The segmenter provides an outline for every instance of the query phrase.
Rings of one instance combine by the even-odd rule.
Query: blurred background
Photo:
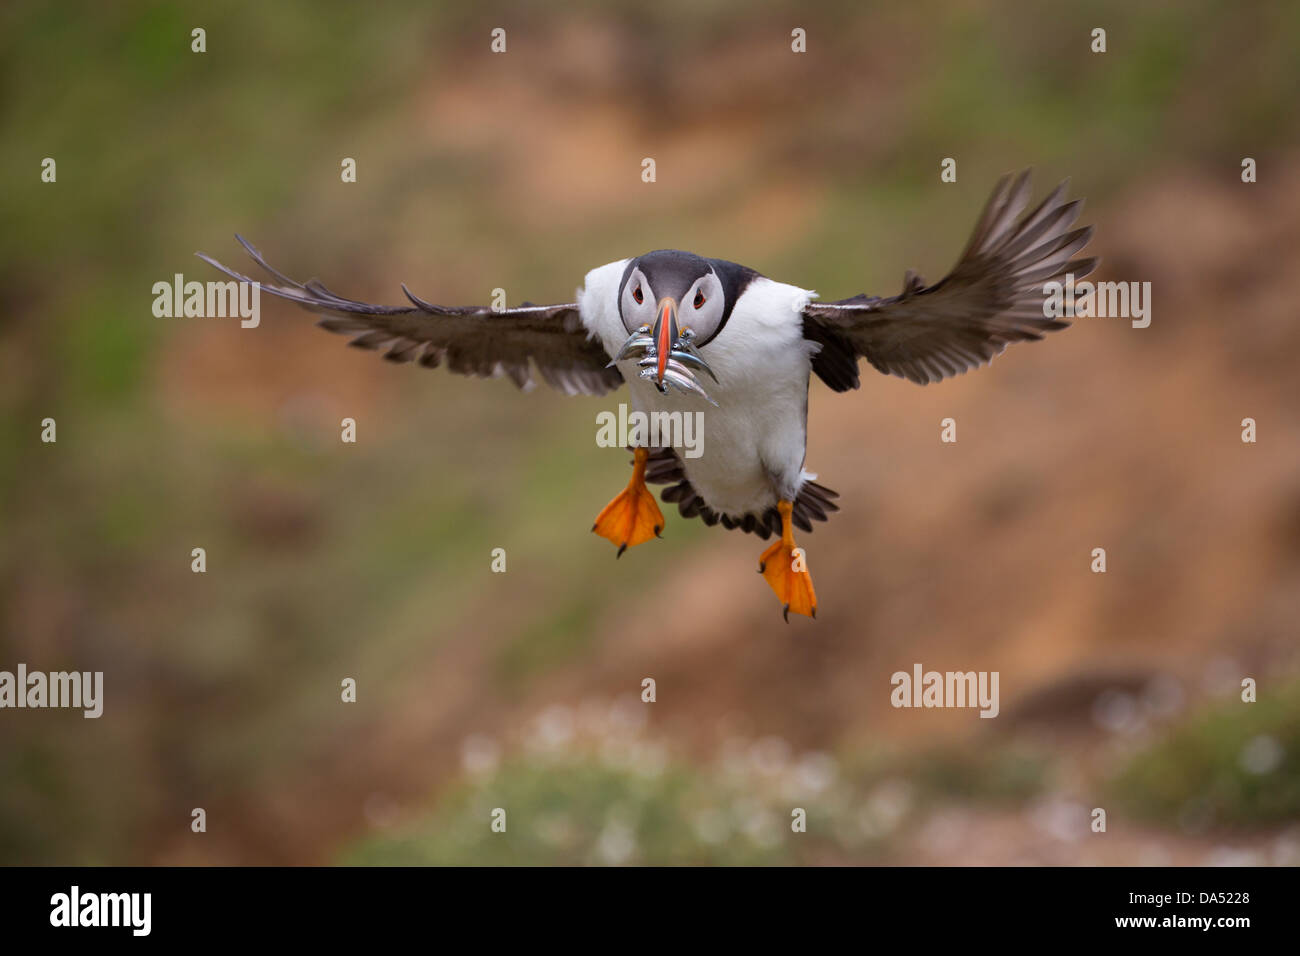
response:
[[[0,863],[591,863],[1295,864],[1300,861],[1300,436],[1295,379],[1300,340],[1294,281],[1300,261],[1300,5],[966,2],[893,8],[759,3],[278,3],[8,3],[1,13],[0,212],[0,668],[104,670],[105,712],[0,711]],[[1014,347],[989,369],[925,389],[865,370],[862,390],[838,396],[813,380],[808,467],[842,494],[843,511],[804,540],[820,597],[819,620],[786,623],[756,568],[759,541],[668,515],[665,538],[622,557],[588,531],[594,514],[627,482],[627,454],[594,446],[595,415],[623,398],[577,399],[384,362],[314,328],[310,316],[263,296],[262,323],[152,316],[153,282],[217,278],[193,251],[246,267],[232,233],[248,235],[280,269],[367,301],[401,302],[400,281],[433,302],[568,301],[589,267],[667,245],[738,261],[832,297],[897,293],[908,267],[935,281],[953,263],[998,175],[1033,164],[1040,196],[1063,176],[1087,202],[1103,279],[1153,282],[1152,326],[1090,318],[1038,345]],[[890,707],[891,673],[925,669],[1000,671],[1001,716]],[[958,444],[938,442],[943,417],[958,420]],[[355,446],[338,441],[343,416],[359,422]],[[508,809],[507,834],[489,832],[493,807]],[[807,809],[808,833],[790,833],[791,808]],[[1107,833],[1089,832],[1092,807],[1108,810]],[[939,182],[942,158],[958,159],[957,183]],[[507,54],[488,52],[494,27],[507,30]],[[1258,703],[1239,701],[1243,677],[1258,681]],[[507,550],[508,572],[490,573],[491,549]],[[43,418],[57,419],[57,444],[39,441]],[[1259,182],[1241,183],[1242,158],[1257,160]],[[57,159],[57,183],[40,182],[42,158]],[[357,183],[340,182],[342,158],[357,159]],[[207,549],[207,573],[190,572],[192,548]],[[1107,549],[1108,573],[1090,572],[1094,547]],[[1244,417],[1258,421],[1258,443],[1240,441]],[[792,29],[807,30],[807,54],[791,53]],[[642,678],[657,680],[657,702],[640,702]],[[1107,53],[1090,52],[1093,28],[1107,30]],[[642,158],[657,160],[657,183],[641,182]],[[207,833],[190,832],[194,807],[207,810]],[[207,53],[190,52],[193,28],[205,28]],[[345,677],[357,680],[357,702],[340,702]]]

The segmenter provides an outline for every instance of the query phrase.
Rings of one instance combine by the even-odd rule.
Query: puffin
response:
[[[1074,228],[1084,201],[1066,201],[1067,179],[1030,210],[1031,170],[999,179],[957,263],[943,279],[931,285],[909,269],[900,294],[822,301],[815,291],[769,278],[751,267],[675,249],[657,250],[592,268],[571,303],[503,308],[434,305],[402,286],[408,305],[373,305],[337,295],[315,278],[302,284],[271,267],[252,244],[235,235],[249,256],[271,279],[260,288],[320,315],[319,327],[351,337],[351,346],[383,353],[386,359],[483,378],[506,377],[525,390],[541,381],[569,395],[604,395],[627,384],[631,408],[641,413],[696,414],[705,431],[696,455],[677,447],[633,443],[630,481],[598,514],[591,530],[623,551],[661,536],[666,520],[648,484],[662,485],[661,501],[676,504],[681,516],[775,540],[760,553],[758,570],[781,603],[783,613],[816,617],[817,600],[806,552],[795,542],[794,529],[809,533],[838,509],[837,494],[805,469],[809,386],[814,374],[835,393],[860,388],[859,360],[882,372],[925,386],[987,364],[1011,343],[1037,340],[1070,324],[1047,309],[1045,285],[1083,279],[1095,269],[1098,259],[1076,256],[1094,234],[1091,226]],[[256,281],[199,252],[198,257],[240,283]]]

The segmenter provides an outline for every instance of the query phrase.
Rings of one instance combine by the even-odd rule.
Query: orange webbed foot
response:
[[[634,452],[634,471],[628,486],[605,506],[595,520],[592,531],[617,545],[619,558],[628,547],[637,545],[659,536],[664,526],[663,515],[653,495],[647,488],[644,480],[648,450],[638,447]]]
[[[782,520],[782,538],[766,549],[760,557],[760,572],[783,605],[783,615],[788,622],[790,612],[816,618],[816,596],[804,551],[796,546],[792,535],[791,522],[792,504],[786,501],[777,503]]]

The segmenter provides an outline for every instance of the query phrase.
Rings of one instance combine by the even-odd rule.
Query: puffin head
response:
[[[660,249],[629,261],[619,289],[619,312],[629,337],[612,363],[640,354],[641,378],[652,381],[662,394],[667,392],[670,385],[712,401],[696,379],[696,368],[718,380],[697,349],[718,332],[728,311],[724,286],[710,261],[692,253]]]

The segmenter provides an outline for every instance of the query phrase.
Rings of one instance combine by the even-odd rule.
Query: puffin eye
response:
[[[637,304],[642,304],[644,297],[640,286],[638,283],[632,294],[634,299]]]
[[[700,309],[705,302],[706,299],[701,290],[697,290],[693,303],[695,309]]]

